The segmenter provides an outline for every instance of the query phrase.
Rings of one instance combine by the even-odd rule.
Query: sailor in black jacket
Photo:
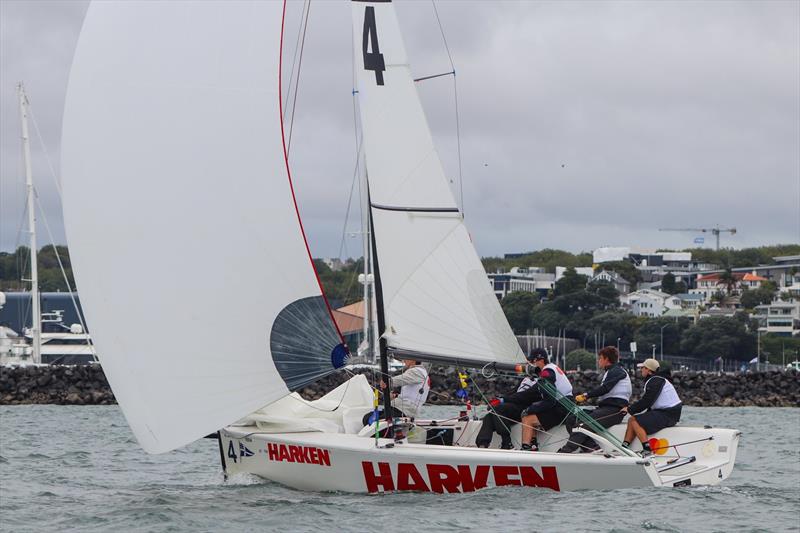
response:
[[[599,398],[598,405],[589,415],[606,429],[621,422],[626,414],[622,409],[628,406],[632,388],[630,378],[627,372],[619,363],[619,353],[615,347],[609,346],[600,350],[598,357],[598,362],[601,368],[605,370],[600,386],[575,397],[576,402],[583,403],[589,398]],[[581,433],[573,432],[568,441],[558,452],[563,453],[571,453],[580,448],[581,452],[589,451],[595,447],[591,438]]]
[[[514,449],[509,429],[520,420],[521,411],[539,397],[538,391],[535,386],[535,380],[530,377],[525,377],[519,384],[515,392],[502,398],[495,398],[490,401],[490,410],[482,420],[482,424],[476,439],[476,447],[488,448],[496,431],[501,438],[501,449]],[[542,348],[534,348],[527,357],[529,362],[533,362],[536,357],[547,357],[547,352]]]
[[[665,428],[674,426],[679,421],[682,408],[682,403],[673,385],[662,375],[657,374],[660,367],[659,361],[653,359],[648,359],[638,365],[642,375],[647,380],[644,386],[644,393],[640,399],[624,410],[630,415],[623,444],[628,447],[634,435],[642,442],[644,456],[652,453],[647,437]]]

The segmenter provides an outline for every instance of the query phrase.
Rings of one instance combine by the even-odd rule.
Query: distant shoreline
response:
[[[100,365],[78,366],[0,367],[0,405],[50,404],[63,405],[108,405],[117,403]],[[715,406],[732,407],[749,406],[772,407],[800,407],[800,373],[772,371],[728,374],[689,372],[676,373],[672,379],[684,404],[690,406]],[[428,403],[436,405],[457,405],[461,403],[456,396],[458,377],[451,367],[434,367],[431,372],[432,388]],[[515,390],[519,378],[504,377],[490,380],[477,377],[478,387],[470,387],[470,400],[477,405],[486,403],[485,399],[506,395]],[[317,399],[351,376],[346,372],[338,372],[298,391],[306,399]],[[569,374],[575,391],[582,392],[597,385],[599,377],[594,370]],[[634,379],[634,399],[641,396],[642,379]]]

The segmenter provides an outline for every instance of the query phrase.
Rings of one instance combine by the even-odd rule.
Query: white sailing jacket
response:
[[[392,387],[402,387],[397,397],[392,400],[392,406],[410,417],[417,417],[428,396],[430,388],[430,382],[427,370],[422,365],[416,365],[406,370],[399,376],[392,378]]]

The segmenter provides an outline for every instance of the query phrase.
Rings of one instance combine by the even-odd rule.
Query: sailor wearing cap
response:
[[[623,444],[628,447],[634,435],[639,439],[643,447],[643,456],[652,453],[647,437],[665,428],[674,426],[679,421],[682,408],[682,403],[673,385],[662,375],[658,374],[660,365],[657,360],[650,358],[637,365],[641,372],[643,378],[647,379],[641,399],[622,410],[630,414]]]
[[[564,423],[570,414],[559,402],[544,390],[539,390],[538,396],[521,414],[522,425],[521,450],[538,451],[538,442],[536,436],[536,428],[539,427],[545,431]],[[565,373],[555,364],[549,362],[548,354],[542,353],[533,357],[533,365],[540,369],[537,385],[547,381],[554,386],[561,396],[573,400],[573,389]]]
[[[511,426],[519,422],[522,410],[533,401],[532,397],[535,380],[526,376],[519,384],[514,393],[502,398],[495,398],[490,401],[490,412],[483,418],[481,427],[476,438],[476,446],[483,448],[488,448],[496,431],[501,438],[501,449],[513,449],[510,431]],[[533,348],[527,356],[528,361],[534,366],[536,371],[540,370],[533,364],[536,358],[543,356],[547,359],[547,352],[542,348]]]

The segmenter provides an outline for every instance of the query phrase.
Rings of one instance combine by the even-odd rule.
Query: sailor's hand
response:
[[[583,403],[586,401],[587,397],[587,395],[585,394],[580,394],[575,397],[575,401],[578,403]]]
[[[381,390],[385,390],[387,387],[387,383],[386,385],[385,381],[381,380],[380,382],[380,386]]]
[[[626,414],[631,414],[628,412],[628,408],[627,406],[622,408],[621,409],[620,411]]]

